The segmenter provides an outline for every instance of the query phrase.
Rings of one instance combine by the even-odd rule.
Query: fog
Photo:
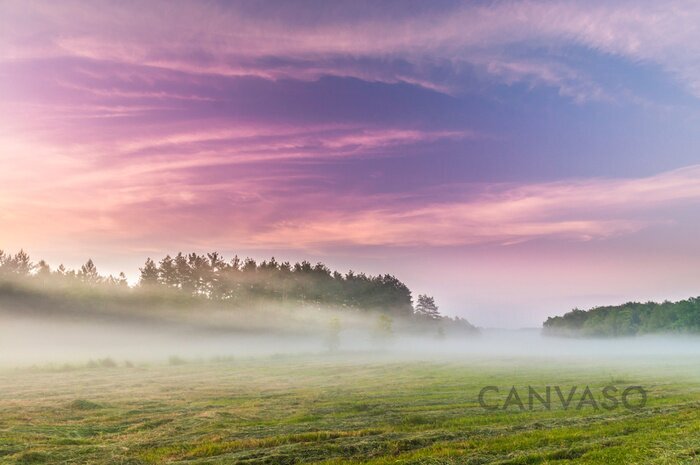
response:
[[[174,358],[185,360],[197,360],[224,357],[242,358],[293,355],[327,355],[363,358],[378,358],[452,360],[522,359],[588,361],[676,360],[700,356],[700,336],[662,335],[604,339],[582,338],[562,338],[543,335],[538,329],[510,330],[487,329],[471,334],[418,333],[406,329],[396,322],[390,332],[378,333],[374,328],[375,320],[373,315],[341,315],[337,329],[329,329],[328,322],[336,317],[333,311],[322,310],[313,315],[301,313],[292,318],[278,316],[276,325],[265,328],[244,314],[233,320],[218,314],[190,316],[180,320],[164,318],[160,321],[130,319],[60,318],[43,315],[19,315],[7,312],[0,314],[0,367],[11,367],[48,364],[78,364],[108,358],[118,363],[133,362],[166,363]],[[240,323],[246,320],[251,320],[247,327]]]

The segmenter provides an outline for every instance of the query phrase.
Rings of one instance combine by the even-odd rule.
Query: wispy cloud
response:
[[[329,126],[313,128],[244,127],[204,131],[164,133],[148,138],[106,142],[99,146],[52,147],[18,143],[16,138],[5,138],[0,145],[0,159],[15,166],[13,171],[0,173],[0,205],[3,215],[2,239],[18,238],[30,231],[41,231],[40,223],[53,219],[52,237],[128,237],[148,242],[161,240],[165,235],[176,243],[194,240],[210,243],[237,243],[249,247],[314,249],[342,246],[422,247],[485,244],[503,245],[544,238],[580,241],[603,239],[636,232],[651,225],[675,220],[664,210],[670,206],[700,203],[700,164],[643,178],[594,178],[541,183],[458,184],[434,188],[445,192],[415,190],[388,194],[337,191],[325,180],[314,179],[314,174],[269,162],[305,158],[360,156],[386,150],[388,146],[409,146],[421,141],[472,136],[454,132]],[[21,156],[30,149],[47,161],[42,165]],[[26,183],[27,176],[37,181]]]
[[[395,82],[403,81],[449,92],[460,91],[461,71],[470,65],[480,67],[496,79],[517,80],[562,88],[562,95],[572,95],[576,100],[599,98],[600,91],[582,67],[565,69],[557,54],[541,53],[543,45],[565,51],[571,44],[634,61],[654,63],[674,75],[696,94],[700,94],[699,4],[686,0],[676,0],[662,4],[651,2],[589,2],[539,1],[480,3],[467,2],[424,9],[412,15],[401,14],[401,8],[393,4],[369,6],[365,15],[359,17],[341,7],[313,9],[325,21],[307,21],[308,5],[300,4],[295,9],[276,5],[274,16],[235,3],[155,2],[139,6],[138,13],[118,2],[93,4],[65,2],[58,4],[43,2],[3,2],[4,31],[0,59],[9,60],[55,56],[71,56],[158,67],[192,73],[279,78],[314,79],[324,75],[351,76],[362,79]],[[524,46],[537,50],[532,58],[523,55]],[[512,46],[520,46],[518,54],[512,54]]]
[[[633,233],[653,224],[674,221],[664,212],[665,207],[682,204],[697,204],[700,200],[700,165],[645,178],[631,179],[596,179],[513,186],[505,185],[489,187],[486,191],[463,200],[416,205],[415,201],[408,205],[398,203],[395,198],[376,198],[364,209],[352,209],[318,212],[307,218],[289,219],[272,225],[254,236],[254,241],[269,245],[292,245],[296,247],[316,247],[323,245],[438,246],[466,245],[488,243],[504,245],[541,238],[558,238],[566,240],[595,240]]]
[[[157,127],[161,132],[124,139],[122,134],[79,143],[56,144],[50,133],[44,141],[12,131],[0,133],[0,163],[14,169],[0,171],[0,207],[2,211],[0,240],[15,240],[35,234],[42,236],[47,234],[40,224],[54,224],[51,235],[55,237],[106,235],[139,237],[157,235],[171,227],[184,231],[188,228],[180,223],[184,216],[193,219],[184,222],[195,228],[188,235],[201,235],[202,223],[222,224],[218,219],[209,216],[207,212],[233,212],[222,215],[236,224],[229,230],[250,233],[258,223],[255,218],[286,214],[314,207],[303,202],[322,200],[308,198],[301,182],[313,179],[313,173],[305,174],[276,166],[281,162],[311,160],[317,163],[342,158],[392,156],[392,151],[423,142],[476,137],[468,132],[330,125],[315,127],[263,126],[259,125],[211,128],[194,131],[178,126]],[[299,199],[293,210],[282,206],[291,198]],[[269,205],[280,205],[279,212]]]

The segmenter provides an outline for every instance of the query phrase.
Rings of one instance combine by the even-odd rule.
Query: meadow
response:
[[[477,357],[406,359],[391,355],[366,353],[350,355],[282,355],[248,358],[188,360],[175,357],[162,363],[131,363],[106,359],[79,365],[52,365],[3,369],[0,378],[0,463],[7,464],[297,464],[415,464],[654,463],[658,464],[697,463],[700,452],[700,361],[695,357],[590,360],[543,357]],[[549,411],[539,404],[530,409],[486,410],[478,404],[478,392],[486,385],[499,386],[500,397],[491,394],[490,401],[503,400],[512,385],[525,394],[528,386],[589,386],[597,398],[604,386],[642,385],[649,393],[645,407],[637,409],[564,408],[555,401]]]

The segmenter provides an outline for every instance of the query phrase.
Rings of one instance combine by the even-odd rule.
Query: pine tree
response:
[[[94,263],[92,259],[90,259],[83,265],[78,273],[78,276],[81,281],[86,284],[97,284],[101,282],[101,278]]]
[[[128,281],[124,272],[120,272],[116,280],[116,284],[120,287],[124,288],[128,287]]]
[[[174,261],[170,255],[166,255],[160,262],[158,267],[159,279],[161,283],[169,287],[174,288],[178,288],[178,276],[176,266]]]
[[[60,264],[54,273],[58,276],[61,277],[65,277],[67,273],[67,271],[64,265],[62,264]]]
[[[21,276],[27,276],[33,271],[34,267],[32,263],[28,254],[22,249],[12,258],[15,273]]]
[[[415,309],[415,313],[420,316],[433,320],[441,319],[441,316],[439,312],[438,306],[436,305],[433,297],[424,294],[418,296],[417,303]]]
[[[0,274],[5,275],[17,275],[26,277],[33,271],[34,266],[31,262],[29,255],[23,250],[21,250],[13,256],[9,254],[7,254],[0,250]]]
[[[149,257],[146,261],[143,268],[140,268],[140,279],[139,284],[143,287],[151,287],[155,286],[159,284],[159,271],[154,261]]]
[[[36,266],[37,271],[36,276],[40,281],[44,285],[50,280],[52,275],[50,267],[47,262],[41,259]]]
[[[179,252],[174,259],[177,281],[179,288],[188,293],[193,293],[194,287],[191,277],[191,270],[186,257],[180,252]]]

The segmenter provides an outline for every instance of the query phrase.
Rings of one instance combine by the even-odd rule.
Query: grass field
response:
[[[129,366],[107,362],[78,367],[46,367],[3,371],[0,386],[0,463],[17,464],[231,464],[354,463],[383,464],[588,463],[695,463],[700,461],[700,385],[696,382],[700,361],[692,360],[593,363],[579,360],[514,359],[430,361],[399,361],[385,357],[284,356],[259,359],[188,362],[173,359],[170,364]],[[588,406],[578,410],[553,403],[552,409],[487,411],[476,402],[480,389],[488,384],[507,390],[513,385],[526,394],[528,385],[590,386],[597,398],[601,387],[611,384],[622,388],[633,383],[648,389],[648,402],[643,409],[596,410]]]

